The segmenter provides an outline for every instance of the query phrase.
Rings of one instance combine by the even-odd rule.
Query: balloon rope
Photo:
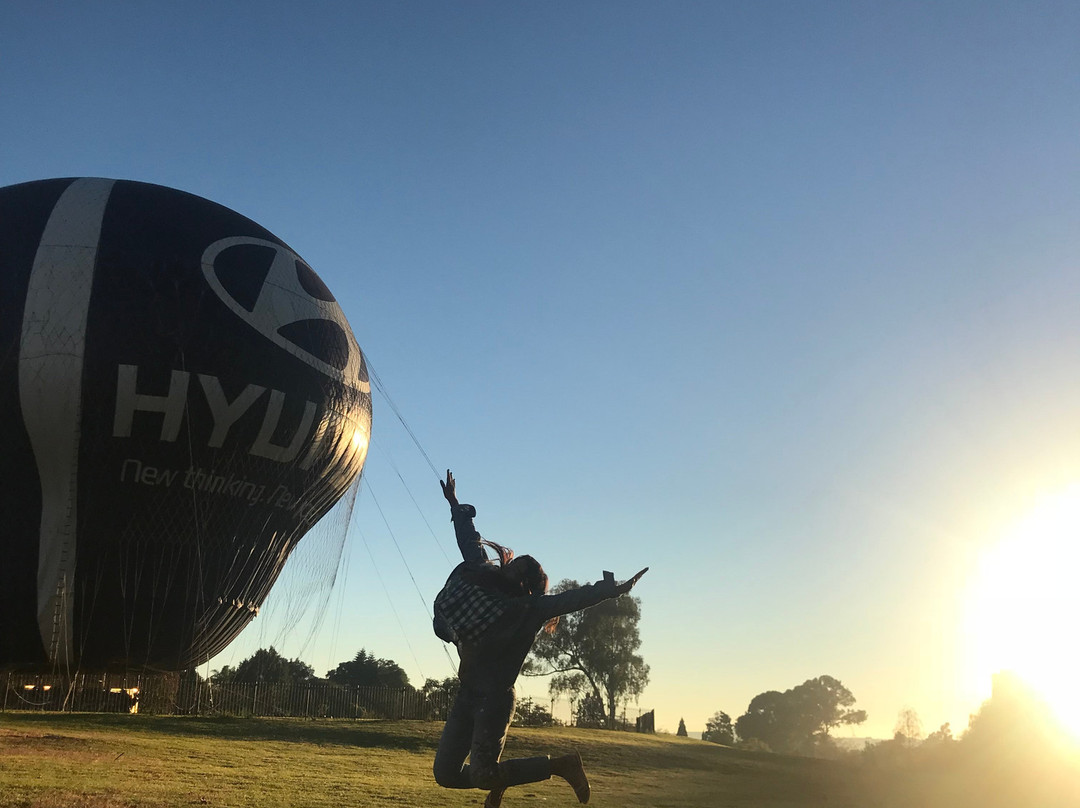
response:
[[[414,433],[387,392],[385,387],[365,353],[369,377],[392,410],[428,464],[436,478],[442,479],[440,474]]]
[[[373,437],[372,442],[378,449],[383,458],[385,459],[398,478],[428,530],[429,533],[442,555],[449,565],[451,560],[431,525],[397,466],[392,456],[384,447],[381,442],[375,441]]]
[[[365,353],[364,356],[370,380],[393,412],[425,460],[437,479],[442,480],[441,475],[412,429],[389,394],[384,384]],[[377,444],[380,451],[388,461],[428,529],[444,558],[449,563],[450,559],[392,458],[379,442]],[[424,607],[427,617],[432,616],[426,599],[420,590],[406,559],[381,507],[376,499],[369,480],[367,488],[387,528]],[[456,674],[457,667],[445,644],[441,644],[453,674]],[[399,618],[398,622],[411,653],[413,651],[407,636]],[[370,557],[371,551],[364,538],[365,545]],[[384,592],[387,587],[383,584]]]
[[[416,580],[406,558],[394,533],[375,495],[369,480],[367,489],[383,521],[408,574],[429,618],[433,616],[428,606],[427,601]]]
[[[425,598],[418,585],[406,558],[386,518],[384,513],[375,496],[369,481],[366,489],[380,514],[386,527],[405,566],[407,572],[419,597],[426,614],[429,619],[433,618],[433,614],[426,598]],[[456,666],[444,644],[443,649],[451,666],[452,670],[456,673]],[[405,634],[406,643],[408,644],[408,636]],[[402,626],[403,636],[405,633],[404,626]],[[369,556],[371,554],[370,547],[368,547]],[[365,546],[367,546],[366,538],[365,540]],[[410,651],[413,650],[410,645]],[[374,565],[374,557],[372,561]],[[380,575],[380,582],[382,581]],[[399,619],[399,626],[401,625]]]
[[[366,537],[362,530],[357,529],[359,533],[370,558],[377,578],[383,590],[407,646],[417,668],[420,672],[422,678],[426,679],[421,665],[412,646],[407,633],[385,583]]]

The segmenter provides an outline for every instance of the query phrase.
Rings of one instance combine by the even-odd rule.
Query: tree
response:
[[[810,753],[830,744],[829,731],[836,726],[862,723],[867,718],[866,711],[852,709],[856,699],[841,682],[830,676],[819,676],[784,692],[768,691],[757,696],[751,701],[746,713],[737,720],[735,728],[739,737],[745,740],[756,739],[774,751],[785,752]]]
[[[214,674],[214,679],[220,682],[292,684],[310,682],[315,677],[312,667],[298,659],[288,660],[283,657],[271,646],[267,649],[259,649],[250,657],[244,660],[235,668],[225,666]]]
[[[915,746],[922,737],[922,724],[915,710],[905,706],[899,713],[894,730],[894,740],[905,746]]]
[[[866,711],[851,709],[855,702],[855,697],[840,681],[830,676],[824,675],[805,682],[790,691],[797,700],[800,711],[807,716],[813,736],[828,736],[831,729],[838,726],[864,723],[867,717]]]
[[[601,698],[591,692],[587,692],[581,697],[576,709],[576,726],[586,728],[603,728],[607,725],[607,715]]]
[[[523,727],[550,727],[555,725],[555,720],[548,708],[536,703],[530,698],[523,698],[516,706],[512,722],[514,726]]]
[[[706,722],[706,730],[703,734],[703,739],[711,742],[730,746],[735,743],[735,730],[730,716],[726,712],[718,711]]]
[[[604,705],[607,726],[615,727],[617,709],[620,704],[641,694],[649,681],[649,667],[637,652],[641,643],[638,626],[641,614],[639,598],[624,595],[598,604],[588,609],[563,616],[554,634],[541,633],[523,670],[526,675],[553,676],[549,688],[553,696],[568,694],[573,698],[581,698],[590,693]],[[558,593],[579,586],[574,580],[564,580],[552,591]]]
[[[409,685],[408,676],[398,664],[389,659],[378,659],[361,647],[352,660],[340,663],[333,671],[328,672],[327,679],[337,684],[355,686],[372,686],[394,688],[403,688]]]
[[[1062,731],[1048,704],[1026,681],[1011,673],[1002,672],[992,676],[992,697],[983,703],[977,713],[971,715],[968,728],[961,738],[969,750],[981,747],[1017,750],[1023,747],[1034,749],[1052,745],[1054,736]]]
[[[936,731],[929,734],[923,744],[930,746],[946,746],[954,742],[954,739],[950,723],[946,722]]]
[[[452,705],[460,688],[460,682],[456,676],[446,678],[441,681],[431,678],[427,678],[420,692],[430,707],[431,716],[432,720],[446,720]]]
[[[420,692],[428,699],[450,702],[455,698],[460,687],[460,680],[455,676],[451,676],[440,681],[435,679],[427,678]]]
[[[680,717],[678,728],[676,734],[679,737],[688,737],[688,733],[685,724],[684,719]]]
[[[745,740],[754,740],[771,750],[782,751],[791,745],[792,721],[789,715],[789,705],[784,694],[777,691],[766,691],[753,698],[744,714],[737,719],[735,727],[738,738]]]

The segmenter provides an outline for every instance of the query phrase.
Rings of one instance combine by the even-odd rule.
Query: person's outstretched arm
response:
[[[649,568],[647,566],[629,579],[617,584],[609,572],[599,581],[552,595],[544,595],[535,599],[534,606],[538,619],[546,620],[590,607],[606,600],[618,597],[629,592]]]
[[[444,496],[450,505],[452,521],[454,525],[457,543],[464,561],[468,562],[479,561],[486,561],[487,557],[480,542],[481,536],[472,523],[477,511],[472,505],[459,503],[456,494],[456,483],[450,470],[448,468],[446,480],[440,482]]]

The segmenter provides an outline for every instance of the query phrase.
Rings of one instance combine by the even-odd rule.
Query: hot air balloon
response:
[[[124,180],[68,177],[0,187],[0,667],[184,670],[217,654],[252,620],[296,544],[348,489],[363,467],[371,430],[371,395],[364,358],[341,308],[320,278],[288,245],[248,218],[206,199],[166,187]]]

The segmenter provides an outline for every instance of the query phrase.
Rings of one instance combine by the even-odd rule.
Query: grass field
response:
[[[0,808],[120,808],[130,806],[179,806],[335,808],[378,806],[425,806],[455,808],[482,804],[482,791],[448,791],[435,785],[430,770],[441,724],[420,722],[362,722],[292,719],[156,717],[121,715],[8,713],[0,715]],[[594,806],[685,808],[868,808],[989,806],[1069,808],[1080,804],[1080,790],[1063,789],[1065,781],[1056,779],[1050,789],[1044,777],[1032,781],[960,768],[916,772],[893,768],[871,771],[856,764],[739,751],[692,739],[565,728],[512,730],[507,757],[579,749],[591,776]],[[506,808],[577,805],[571,789],[556,779],[510,790],[503,803]]]

